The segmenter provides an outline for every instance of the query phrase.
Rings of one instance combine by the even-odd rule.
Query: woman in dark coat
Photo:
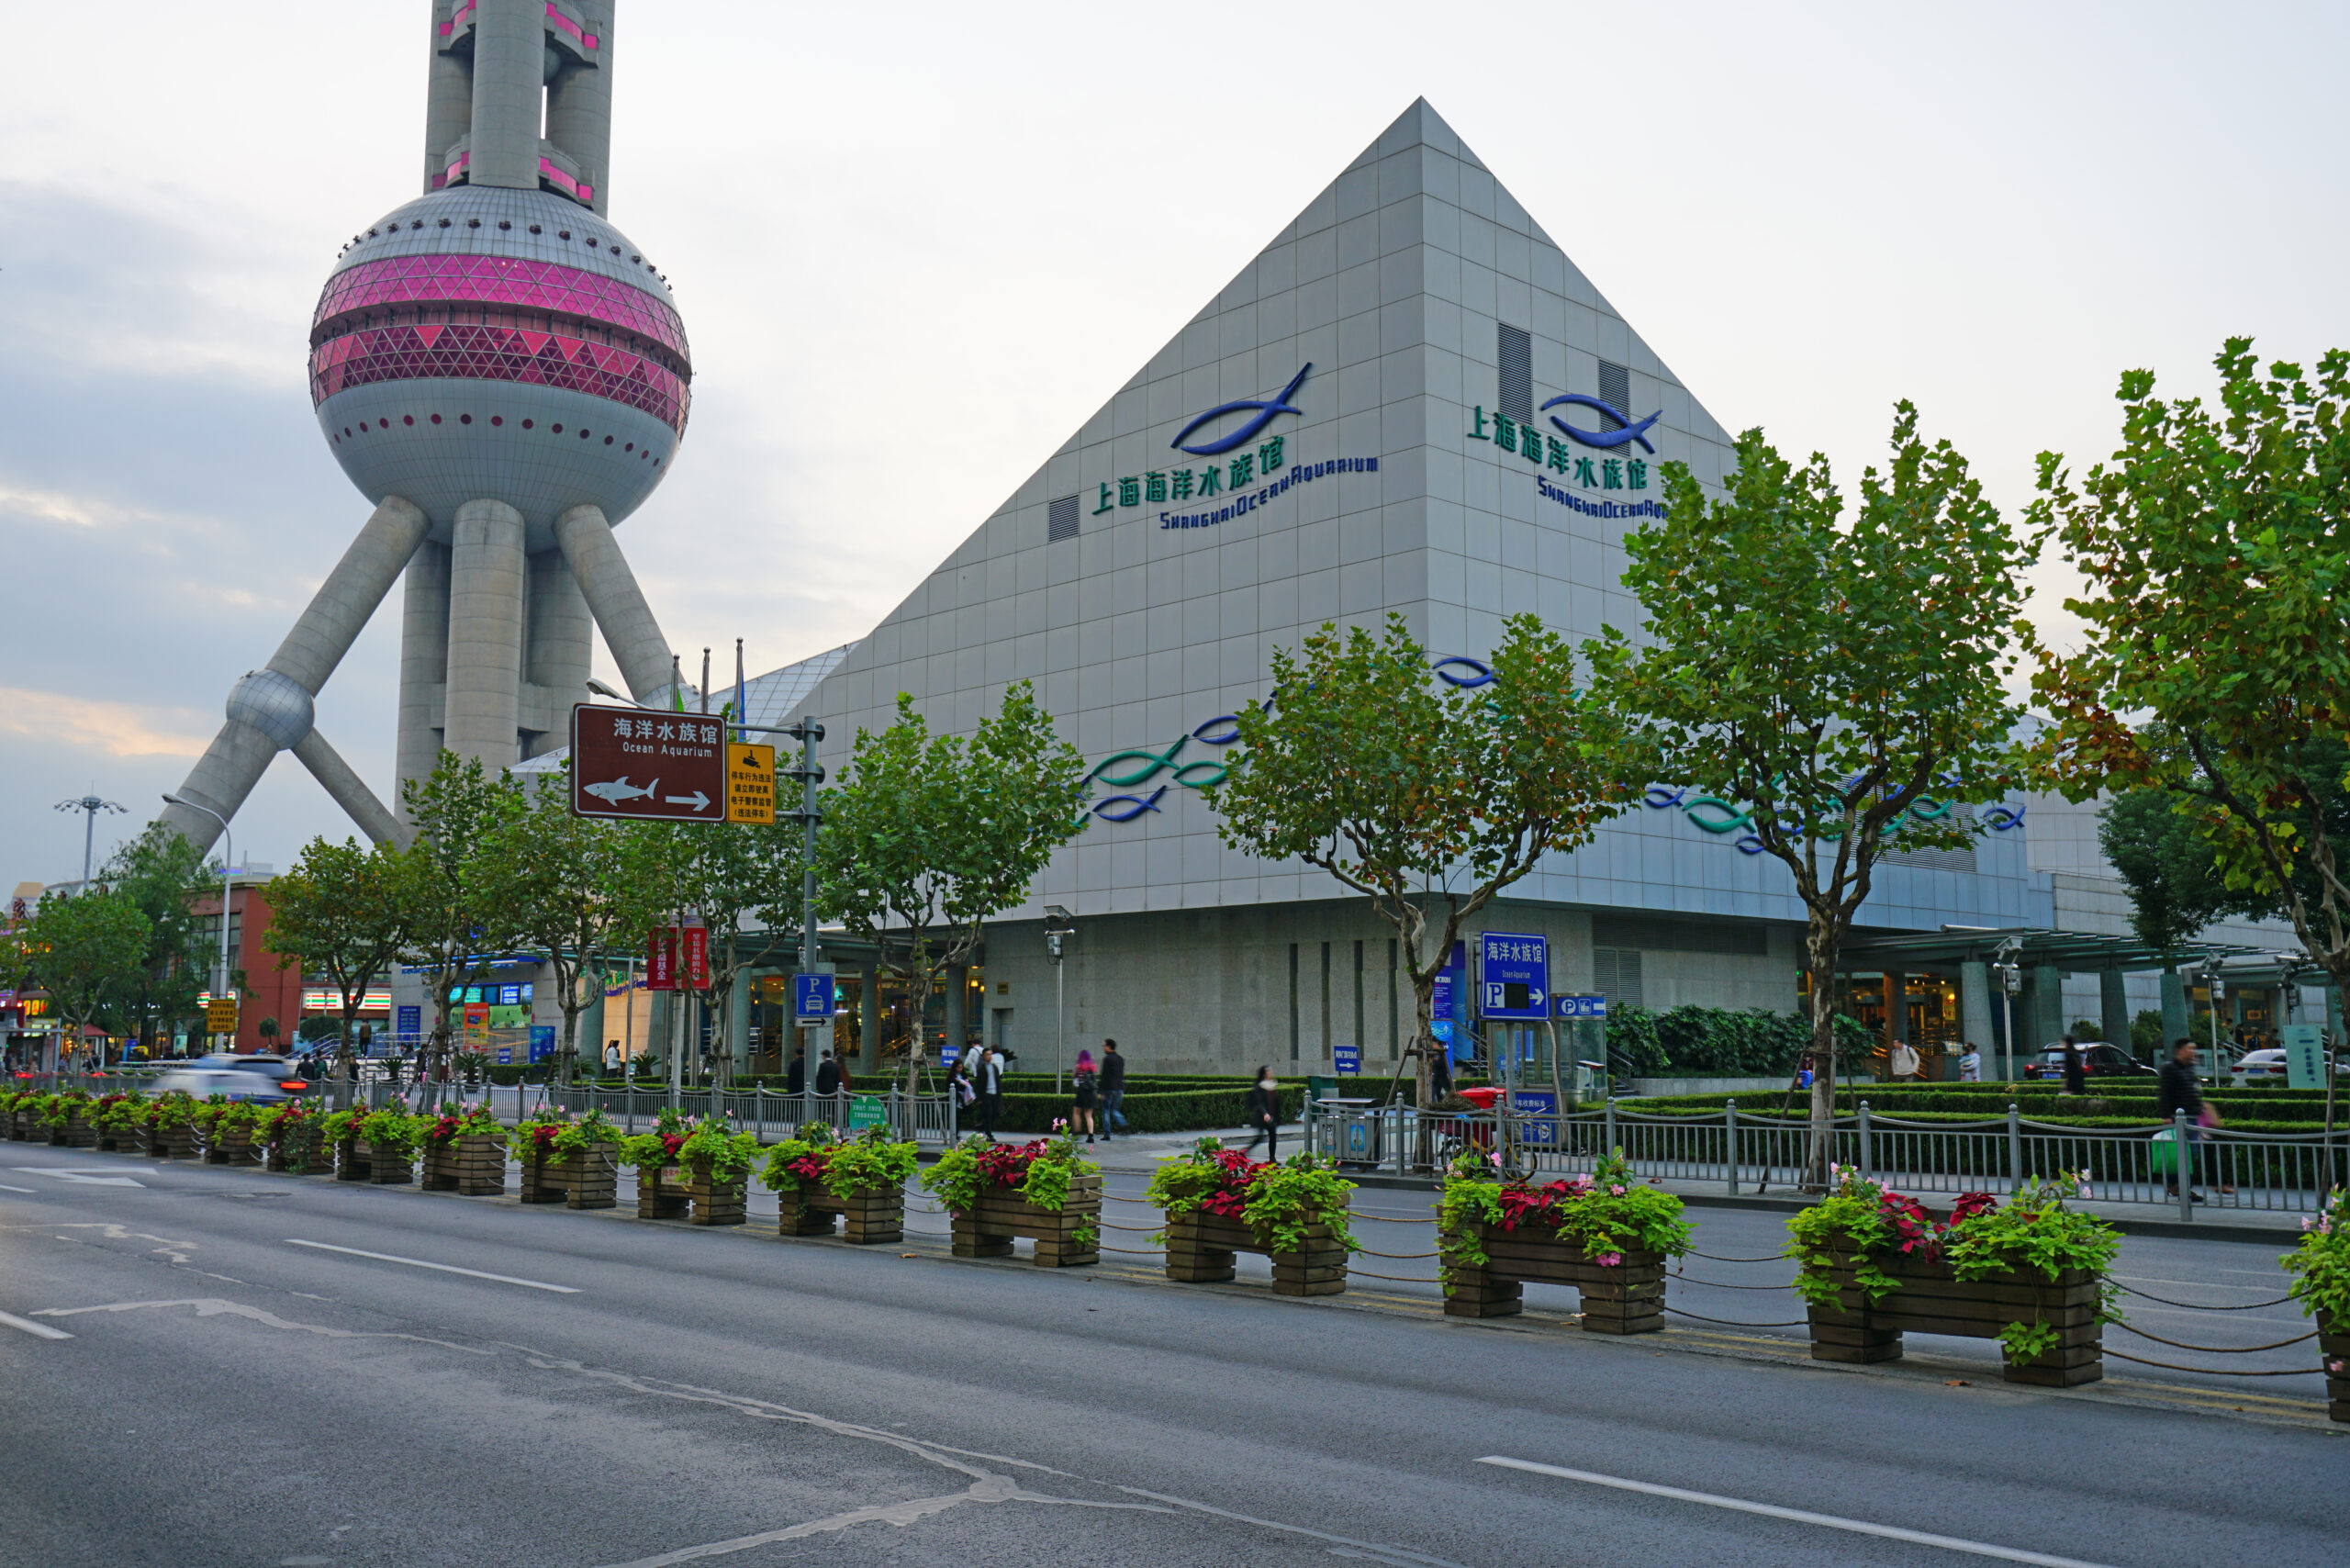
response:
[[[1277,1081],[1273,1078],[1269,1066],[1259,1065],[1254,1085],[1248,1091],[1245,1115],[1253,1136],[1245,1152],[1252,1155],[1259,1140],[1268,1145],[1268,1160],[1278,1162],[1279,1095]]]

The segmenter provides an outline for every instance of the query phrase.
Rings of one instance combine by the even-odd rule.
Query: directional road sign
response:
[[[834,1021],[835,1009],[834,991],[835,977],[830,974],[801,973],[794,977],[794,1021],[801,1026],[820,1026]]]
[[[2311,1024],[2296,1024],[2285,1026],[2281,1033],[2281,1043],[2286,1056],[2289,1087],[2295,1089],[2317,1089],[2323,1086],[2325,1067],[2322,1027]]]
[[[572,812],[587,817],[719,823],[726,820],[728,748],[722,721],[712,716],[581,704],[574,708],[572,717]]]
[[[1539,935],[1486,932],[1480,935],[1481,968],[1480,1012],[1487,1020],[1539,1022],[1550,1017],[1547,966],[1547,938]]]
[[[732,742],[726,745],[727,773],[726,821],[738,823],[772,824],[775,819],[776,791],[776,753],[774,745]]]

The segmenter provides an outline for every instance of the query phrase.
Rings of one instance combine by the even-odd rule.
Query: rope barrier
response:
[[[1103,1227],[1139,1233],[1152,1233],[1161,1227],[1148,1226],[1128,1226],[1103,1220],[1097,1223]]]
[[[1363,1212],[1351,1214],[1351,1217],[1384,1223],[1426,1224],[1430,1223],[1428,1219],[1382,1215]],[[1429,1211],[1432,1215],[1436,1212],[1435,1205],[1430,1205]]]
[[[1808,1319],[1789,1322],[1754,1323],[1718,1319],[1692,1313],[1667,1305],[1662,1307],[1662,1311],[1705,1322],[1726,1326],[1754,1328],[1790,1327],[1808,1327]]]
[[[1442,1285],[1445,1282],[1440,1279],[1433,1280],[1403,1276],[1393,1276],[1349,1269],[1348,1279],[1363,1278],[1411,1283]]]
[[[1432,1250],[1427,1252],[1409,1254],[1396,1254],[1382,1252],[1367,1249],[1357,1249],[1359,1255],[1399,1260],[1405,1260],[1427,1258],[1434,1258],[1441,1256],[1440,1252]]]
[[[1737,1263],[1750,1263],[1777,1260],[1789,1257],[1787,1253],[1775,1253],[1754,1258],[1740,1258],[1707,1254],[1692,1249],[1686,1255],[1712,1260]]]
[[[2229,1305],[2212,1305],[2178,1302],[2154,1295],[2115,1282],[2117,1288],[2127,1294],[2167,1305],[2193,1310],[2231,1311],[2251,1310],[2286,1304],[2296,1299],[2290,1295],[2281,1296],[2269,1301]]]
[[[2101,1351],[2104,1356],[2140,1364],[2207,1375],[2229,1377],[2294,1376],[2319,1375],[2321,1369],[2257,1371],[2242,1371],[2199,1368],[2134,1357],[2117,1350],[2108,1349]]]
[[[2125,1322],[2114,1322],[2109,1326],[2170,1347],[2202,1353],[2249,1353],[2283,1348],[2300,1343],[2318,1337],[2315,1329],[2290,1339],[2250,1347],[2205,1347],[2168,1339],[2132,1327]]]
[[[1763,1284],[1729,1284],[1694,1279],[1675,1271],[1671,1277],[1687,1284],[1707,1288],[1749,1291],[1783,1291],[1792,1289],[1791,1283]]]
[[[1096,1251],[1117,1253],[1123,1255],[1152,1257],[1161,1257],[1161,1253],[1156,1250],[1147,1251],[1104,1247],[1097,1245]]]

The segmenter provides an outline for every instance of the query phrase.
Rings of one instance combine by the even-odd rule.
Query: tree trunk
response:
[[[1835,1035],[1833,978],[1836,947],[1826,922],[1815,912],[1809,918],[1807,935],[1807,958],[1810,984],[1813,1070],[1805,1183],[1809,1190],[1826,1191],[1833,1132],[1837,1045]]]

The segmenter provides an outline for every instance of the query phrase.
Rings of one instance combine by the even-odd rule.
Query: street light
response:
[[[57,802],[55,809],[61,812],[79,811],[85,813],[85,848],[82,884],[85,890],[92,876],[95,817],[102,812],[117,814],[127,813],[128,807],[90,795]]]
[[[1048,958],[1056,969],[1056,1095],[1059,1094],[1065,1053],[1065,992],[1064,940],[1074,932],[1074,915],[1064,907],[1056,904],[1045,906],[1047,919],[1044,933]]]
[[[218,958],[209,995],[214,1000],[225,999],[229,993],[229,938],[233,859],[233,839],[228,819],[217,812],[197,802],[166,792],[162,797],[167,804],[185,807],[211,816],[221,824],[224,847],[222,902],[219,915],[219,938]]]
[[[2003,1081],[2013,1084],[2015,1066],[2013,1004],[2021,984],[2020,966],[2013,959],[2020,952],[2020,941],[2011,937],[2002,942],[1994,953],[2001,981],[2005,1026]]]

